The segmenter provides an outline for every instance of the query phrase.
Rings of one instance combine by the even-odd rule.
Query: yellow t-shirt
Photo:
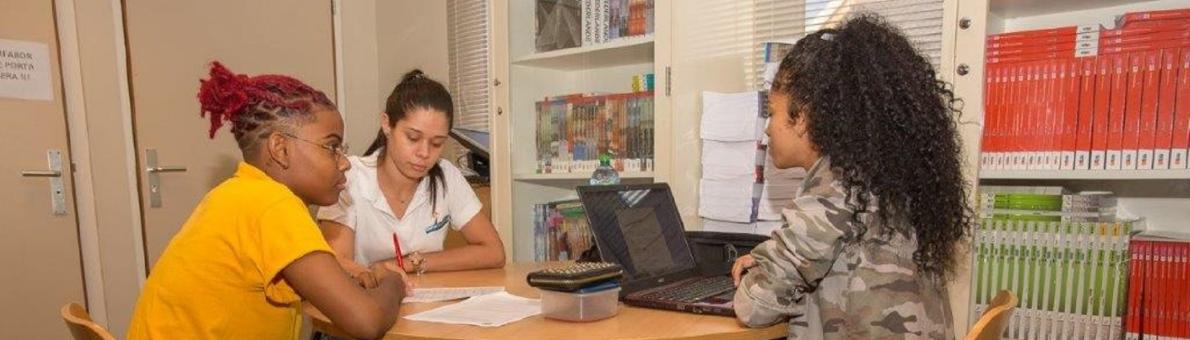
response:
[[[167,247],[151,272],[138,300],[128,335],[128,339],[297,339],[301,321],[301,299],[281,275],[281,270],[300,257],[316,251],[331,252],[304,203],[285,186],[273,180],[260,170],[241,162],[235,175],[209,192]]]

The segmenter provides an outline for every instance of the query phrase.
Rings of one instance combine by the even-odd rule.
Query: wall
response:
[[[338,104],[345,121],[345,136],[353,154],[361,154],[377,134],[379,115],[383,110],[384,96],[389,90],[380,85],[379,58],[377,34],[377,13],[375,0],[354,0],[340,2],[341,31],[336,38],[341,40],[343,73],[341,73],[343,88]]]
[[[447,10],[445,1],[397,1],[354,0],[341,2],[343,59],[344,63],[344,98],[340,104],[343,109],[347,127],[345,132],[354,154],[361,154],[374,139],[379,128],[379,115],[384,109],[384,104],[388,95],[404,74],[414,68],[419,68],[430,77],[447,85],[449,73],[447,41]],[[454,161],[454,157],[444,153],[443,158]]]

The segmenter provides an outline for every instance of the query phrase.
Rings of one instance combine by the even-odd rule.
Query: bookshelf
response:
[[[980,180],[1019,180],[1042,179],[1085,180],[1190,180],[1190,170],[1184,169],[1166,169],[1164,170],[1114,170],[1110,171],[1104,170],[982,170],[980,174]]]
[[[579,173],[550,173],[546,174],[536,173],[522,173],[514,175],[514,179],[519,181],[534,182],[561,181],[586,180],[590,178],[590,173],[585,172]],[[655,172],[643,171],[632,171],[628,172],[619,172],[620,179],[630,179],[653,178]]]
[[[983,94],[985,79],[985,53],[984,38],[994,34],[1079,25],[1101,25],[1106,29],[1116,28],[1115,17],[1128,12],[1173,9],[1190,7],[1186,1],[1164,0],[1139,1],[1119,0],[1058,0],[1042,1],[1020,0],[991,0],[977,3],[963,2],[959,4],[958,17],[971,19],[969,28],[956,28],[955,64],[969,67],[970,73],[956,78],[956,92],[968,103],[964,115],[972,113],[979,117],[982,128],[987,128],[984,119]],[[1112,191],[1118,199],[1117,206],[1122,216],[1139,216],[1145,219],[1138,227],[1158,231],[1190,232],[1190,197],[1190,169],[1154,170],[1007,170],[982,168],[978,172],[979,186],[1060,186],[1072,191]],[[969,310],[974,311],[974,295],[972,293]]]
[[[500,202],[493,218],[496,224],[505,226],[511,235],[501,235],[508,246],[510,261],[532,261],[534,257],[534,205],[554,201],[578,198],[574,187],[587,184],[591,171],[556,171],[548,173],[538,168],[538,103],[548,98],[574,94],[584,94],[589,96],[632,93],[633,75],[654,74],[653,106],[652,170],[620,170],[621,183],[646,183],[665,180],[669,167],[669,106],[665,95],[668,39],[668,0],[653,0],[654,28],[652,33],[631,36],[575,47],[538,52],[535,45],[536,1],[517,0],[494,2],[494,34],[496,79],[504,83],[496,86],[497,105],[493,137],[496,149],[492,164],[503,173],[503,178],[494,181],[494,201]]]
[[[1190,207],[1190,192],[1180,192],[1154,188],[1179,188],[1190,178],[1190,169],[1146,170],[999,170],[981,169],[979,176],[982,184],[1031,185],[1041,183],[1057,184],[1082,190],[1098,190],[1102,188],[1114,188],[1119,191],[1121,208],[1146,218],[1145,228],[1156,230],[1187,231],[1190,227],[1184,222],[1190,219],[1190,211],[1181,210],[1154,209],[1148,205],[1154,198],[1172,202],[1181,202]],[[1067,26],[1097,24],[1107,28],[1115,28],[1114,17],[1126,12],[1171,9],[1190,7],[1185,1],[1165,0],[1142,1],[1104,0],[1062,0],[1054,1],[992,0],[987,5],[985,35]],[[970,56],[966,63],[980,69],[975,78],[983,80],[983,46],[967,46],[982,53]],[[971,45],[982,44],[982,41],[970,41]],[[1149,182],[1138,186],[1138,182]],[[964,42],[960,41],[960,51]],[[1119,185],[1124,181],[1129,185]]]
[[[513,65],[570,71],[588,69],[594,69],[624,65],[651,63],[653,58],[654,40],[651,36],[625,38],[621,40],[590,46],[578,47],[530,54],[513,61]]]

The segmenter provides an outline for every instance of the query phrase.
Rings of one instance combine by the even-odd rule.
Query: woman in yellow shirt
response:
[[[227,121],[243,155],[235,175],[209,192],[165,250],[152,271],[137,303],[129,333],[129,339],[166,339],[189,338],[230,339],[296,339],[301,326],[301,300],[306,299],[353,337],[378,338],[393,325],[407,288],[401,275],[378,268],[374,275],[381,278],[377,287],[364,290],[341,270],[306,206],[334,204],[346,181],[343,172],[349,168],[343,142],[343,123],[333,103],[322,93],[293,78],[277,75],[248,76],[233,73],[217,62],[212,65],[209,79],[203,80],[198,95],[203,115],[210,114],[210,137]]]

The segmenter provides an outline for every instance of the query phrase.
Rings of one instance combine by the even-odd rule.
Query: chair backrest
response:
[[[964,338],[966,340],[984,340],[1001,339],[1001,335],[1006,327],[1009,320],[1018,302],[1017,298],[1014,294],[1007,290],[1001,290],[993,299],[986,310]]]
[[[62,317],[75,340],[116,340],[113,336],[101,326],[94,322],[85,308],[77,303],[69,303],[61,308],[61,313]]]

